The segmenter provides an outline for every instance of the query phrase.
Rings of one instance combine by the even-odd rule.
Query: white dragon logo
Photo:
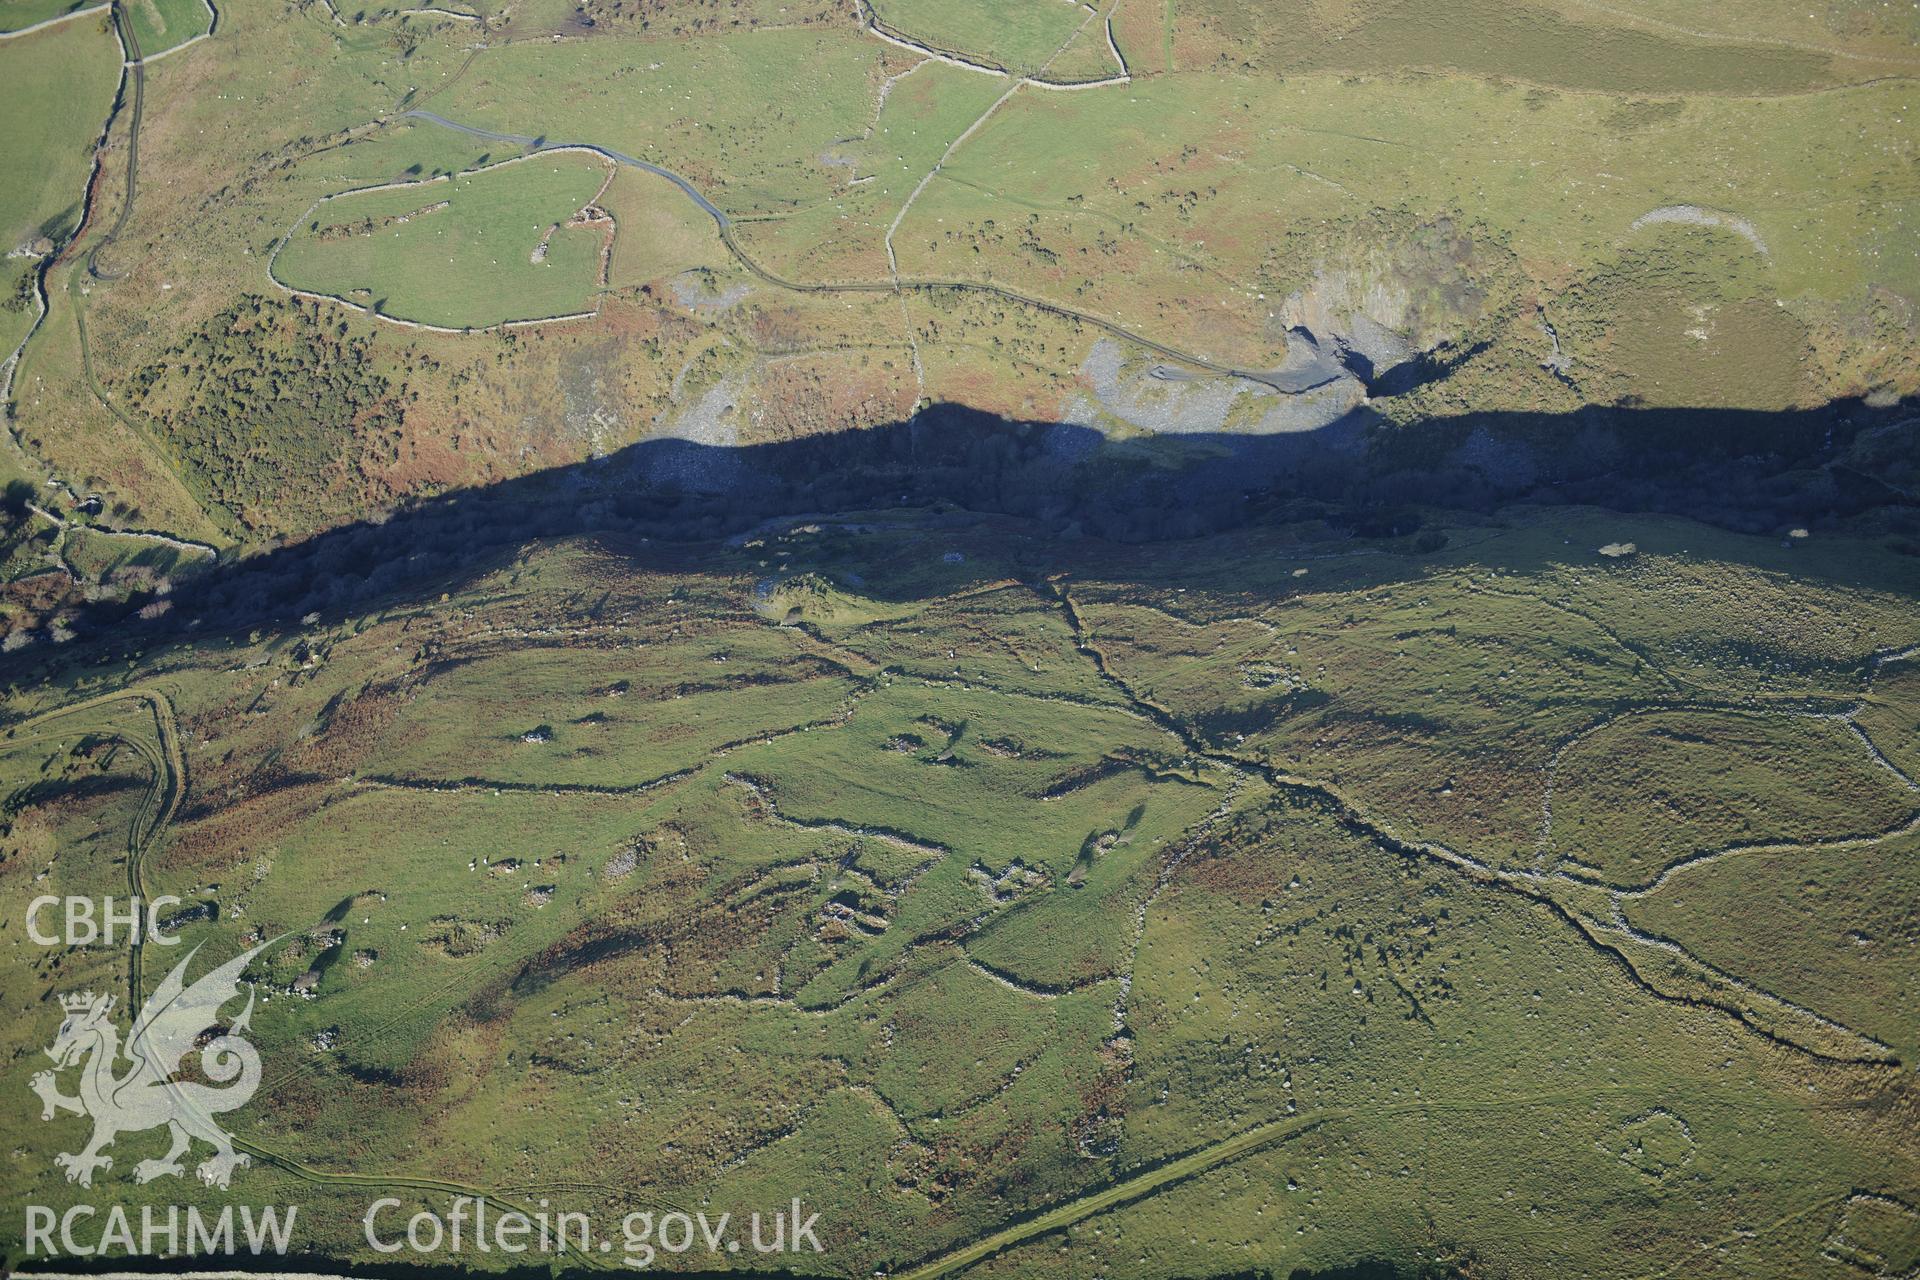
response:
[[[218,1029],[220,1007],[239,996],[240,976],[249,962],[270,944],[262,944],[213,970],[188,987],[183,977],[197,947],[169,973],[138,1013],[123,1053],[111,1013],[114,997],[87,992],[60,997],[66,1015],[47,1053],[56,1069],[34,1074],[29,1085],[41,1100],[43,1121],[63,1111],[92,1117],[96,1127],[82,1151],[55,1155],[70,1182],[91,1187],[94,1171],[112,1168],[112,1158],[101,1153],[119,1134],[167,1126],[172,1144],[164,1158],[141,1160],[133,1172],[137,1183],[184,1172],[180,1159],[196,1138],[216,1149],[196,1170],[207,1185],[226,1189],[233,1170],[250,1162],[212,1118],[246,1104],[260,1084],[262,1063],[254,1046],[239,1036],[250,1027],[254,989],[248,987],[246,1008],[223,1030]],[[221,1087],[173,1079],[187,1053],[199,1047],[201,1073]],[[60,1094],[55,1072],[81,1064],[77,1097]],[[123,1057],[133,1065],[122,1075],[114,1072]]]

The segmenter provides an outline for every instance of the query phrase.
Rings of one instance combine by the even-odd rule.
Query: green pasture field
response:
[[[600,203],[615,218],[617,233],[609,271],[609,286],[615,289],[634,287],[698,268],[727,271],[734,263],[719,242],[713,220],[667,180],[645,172],[622,167]]]
[[[90,6],[89,0],[0,0],[0,31],[16,31]]]
[[[206,0],[129,0],[126,7],[142,57],[152,57],[182,44],[211,30],[214,21],[212,9]]]
[[[80,220],[81,193],[92,163],[92,148],[120,77],[116,44],[102,30],[103,17],[78,20],[0,44],[0,111],[11,123],[0,135],[0,170],[12,176],[0,189],[0,251],[10,251],[42,237],[58,241],[70,236]],[[55,101],[65,104],[64,109],[51,109]]]
[[[985,61],[1024,74],[1035,74],[1070,39],[1088,12],[1082,4],[1051,0],[876,0],[873,9],[885,27],[940,50]]]
[[[1123,695],[1088,669],[1083,656],[1075,651],[1073,634],[1056,599],[1025,582],[989,583],[962,596],[933,599],[905,615],[890,600],[863,600],[864,612],[845,606],[833,613],[804,609],[801,619],[849,628],[841,643],[907,680],[947,684],[957,681],[978,684],[1012,693],[1092,707],[1124,707]],[[860,599],[858,588],[842,588],[836,593],[843,600]],[[914,625],[887,625],[911,616]]]
[[[726,745],[835,719],[855,691],[848,672],[775,634],[750,636],[759,642],[745,648],[731,641],[647,646],[626,660],[586,660],[565,650],[545,655],[518,649],[465,662],[427,682],[395,690],[394,729],[367,764],[376,773],[456,779],[473,776],[513,783],[635,787],[685,767],[685,751],[710,752]],[[476,719],[474,709],[484,704],[492,710]]]
[[[593,156],[566,154],[536,157],[438,181],[323,201],[293,233],[274,265],[284,283],[292,287],[350,301],[384,315],[459,329],[591,310],[598,290],[605,227],[565,227],[566,222],[590,202],[608,178],[609,162]],[[533,260],[544,236],[546,248],[539,262]]]
[[[524,154],[524,148],[471,137],[424,121],[402,118],[366,135],[351,139],[327,155],[324,181],[336,184],[335,192],[357,187],[406,182],[461,173]]]
[[[746,248],[766,265],[799,280],[880,279],[887,275],[884,241],[888,227],[921,180],[958,136],[1008,89],[1004,81],[929,61],[893,81],[884,104],[857,133],[826,145],[819,158],[840,180],[831,197],[774,218],[741,222],[735,229]]]

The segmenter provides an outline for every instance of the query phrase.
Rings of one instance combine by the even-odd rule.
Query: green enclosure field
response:
[[[93,147],[120,76],[117,45],[100,27],[101,18],[87,17],[0,44],[0,114],[9,124],[0,134],[0,168],[9,178],[0,188],[0,252],[8,252],[43,238],[58,241],[71,233],[79,221],[83,190],[91,165]]]
[[[609,270],[609,285],[616,289],[641,285],[696,268],[731,270],[735,264],[720,242],[712,219],[667,180],[643,171],[622,167],[601,202],[617,223],[617,233]]]
[[[98,0],[0,0],[0,31],[15,31],[92,7]],[[104,20],[105,14],[104,8],[99,16]]]
[[[384,124],[380,129],[350,139],[315,165],[315,180],[335,184],[333,191],[451,175],[522,155],[524,148],[473,137],[419,119],[401,118]]]
[[[874,11],[886,28],[938,49],[997,64],[1019,73],[1035,74],[1071,37],[1089,13],[1080,2],[1065,0],[875,0]]]
[[[324,200],[294,231],[274,264],[280,280],[290,287],[340,298],[390,317],[456,328],[476,327],[592,310],[598,290],[607,226],[567,227],[566,222],[591,202],[608,177],[608,163],[594,156],[563,154],[536,157],[446,179]]]
[[[833,197],[776,219],[741,221],[734,231],[752,254],[778,269],[801,279],[872,279],[886,276],[885,235],[897,213],[950,144],[1007,90],[1003,81],[928,61],[892,81],[884,103],[861,131],[822,150],[819,160],[843,184]]]
[[[207,0],[127,0],[126,8],[142,57],[152,57],[176,47],[211,30],[213,23],[213,12]]]
[[[779,641],[777,633],[750,647],[733,643],[650,646],[627,657],[588,662],[566,652],[481,656],[462,661],[429,681],[392,691],[392,726],[366,767],[375,773],[429,778],[498,780],[523,785],[582,785],[630,789],[686,767],[689,756],[835,719],[855,692],[845,673]],[[705,667],[710,678],[689,682],[686,673]],[[482,704],[492,709],[476,720],[472,710]]]

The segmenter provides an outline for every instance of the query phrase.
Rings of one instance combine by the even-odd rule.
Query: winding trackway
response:
[[[127,845],[128,890],[138,899],[148,900],[143,862],[154,840],[172,821],[185,795],[186,760],[178,739],[175,713],[168,698],[156,689],[137,687],[104,694],[43,712],[10,726],[0,736],[0,750],[43,742],[66,736],[46,726],[65,718],[121,702],[133,702],[145,708],[154,718],[155,742],[151,744],[111,728],[94,728],[90,732],[119,741],[142,758],[153,771],[152,781],[130,826]],[[137,938],[131,945],[129,975],[130,1009],[138,1009],[144,1000],[140,942]]]
[[[750,257],[735,238],[732,220],[685,177],[665,168],[592,143],[554,141],[504,133],[466,125],[424,110],[409,110],[395,118],[416,119],[482,139],[527,147],[535,151],[571,149],[593,152],[617,163],[642,169],[673,182],[715,221],[721,240],[746,271],[767,284],[794,292],[825,293],[967,292],[991,296],[1089,326],[1174,361],[1221,376],[1257,382],[1283,394],[1299,394],[1288,378],[1278,372],[1245,369],[1223,364],[1155,340],[1099,316],[988,283],[964,280],[903,278],[896,281],[806,282],[789,280],[765,268]]]
[[[400,118],[420,119],[483,140],[504,142],[536,150],[569,149],[590,151],[616,163],[636,168],[666,179],[678,187],[697,205],[714,219],[723,232],[731,226],[728,216],[710,201],[686,178],[668,169],[605,147],[589,143],[553,144],[542,139],[498,132],[458,123],[432,112],[416,109],[401,113]]]
[[[144,63],[136,34],[122,2],[114,0],[111,13],[123,48],[123,65],[131,81],[132,93],[124,199],[114,223],[87,253],[86,263],[88,272],[97,279],[109,280],[117,277],[103,275],[98,266],[98,254],[117,239],[130,217],[134,205],[138,158],[139,136],[144,104]],[[78,240],[80,231],[73,237]]]

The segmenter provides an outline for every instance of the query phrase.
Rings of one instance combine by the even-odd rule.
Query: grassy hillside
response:
[[[605,1218],[652,1201],[747,1208],[804,1192],[828,1249],[809,1271],[1164,1276],[1442,1260],[1484,1275],[1633,1275],[1701,1264],[1743,1276],[1839,1276],[1835,1241],[1920,1186],[1905,1115],[1916,971],[1901,854],[1920,806],[1877,719],[1912,661],[1914,561],[1844,539],[1787,550],[1680,522],[1545,511],[1446,531],[1445,546],[1329,539],[1307,526],[1145,549],[1059,541],[1004,520],[783,525],[722,547],[539,543],[372,608],[282,628],[212,615],[191,642],[139,638],[16,662],[8,691],[0,893],[113,892],[129,875],[209,908],[180,930],[214,957],[287,933],[258,963],[267,1082],[237,1126],[256,1162],[235,1176],[246,1197],[298,1199],[316,1253],[370,1262],[358,1222],[369,1188],[400,1177],[540,1194]],[[124,953],[24,953],[5,979],[16,1089],[52,1029],[46,988],[126,986]],[[58,1205],[76,1193],[46,1161],[83,1123],[20,1118],[6,1194]],[[126,1181],[127,1159],[102,1178],[127,1202],[199,1190]],[[1776,591],[1850,619],[1838,630],[1774,612]],[[1742,663],[1763,652],[1778,691],[1750,682]],[[147,986],[173,957],[145,949]]]

